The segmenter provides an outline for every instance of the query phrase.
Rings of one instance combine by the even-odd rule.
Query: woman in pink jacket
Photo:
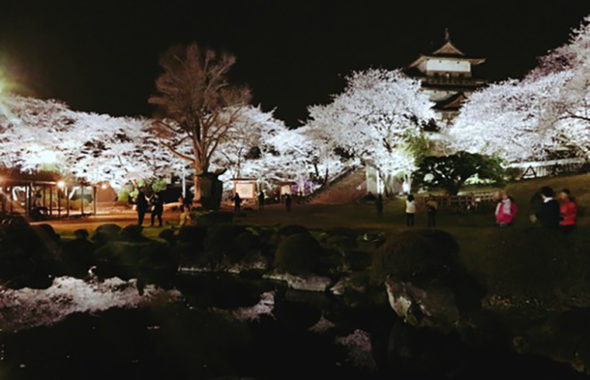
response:
[[[496,223],[501,227],[510,226],[513,222],[518,210],[515,201],[504,192],[502,192],[500,201],[497,205],[495,213],[496,219]]]

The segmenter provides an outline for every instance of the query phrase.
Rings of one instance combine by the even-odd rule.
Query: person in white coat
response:
[[[405,208],[406,216],[406,223],[408,227],[410,227],[414,226],[415,215],[416,211],[416,206],[414,197],[411,193],[407,196],[406,203],[406,210]]]

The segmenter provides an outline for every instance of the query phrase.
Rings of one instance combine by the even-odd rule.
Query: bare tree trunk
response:
[[[201,172],[199,168],[195,167],[194,172],[193,182],[194,184],[194,192],[193,203],[198,203],[202,200],[201,199],[200,176],[199,175]]]

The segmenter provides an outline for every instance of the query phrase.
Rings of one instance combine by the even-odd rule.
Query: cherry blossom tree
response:
[[[244,166],[247,160],[251,163],[264,157],[268,151],[275,148],[267,141],[287,129],[283,122],[274,117],[273,112],[263,112],[260,107],[247,106],[242,110],[234,122],[232,127],[228,132],[226,137],[220,144],[212,159],[213,165],[218,168],[227,169],[228,175],[234,178],[239,178],[245,176],[253,176],[252,169],[252,165],[248,165]]]
[[[552,100],[558,97],[563,88],[563,84],[570,77],[565,73],[559,72],[533,79],[528,79],[521,81],[512,79],[490,86],[471,95],[448,132],[452,146],[457,150],[498,156],[507,162],[515,162],[546,159],[553,152],[562,148],[562,139],[552,123],[548,105]]]
[[[317,143],[332,152],[339,151],[353,162],[375,168],[390,191],[393,178],[401,172],[408,178],[415,167],[414,159],[408,146],[408,137],[418,135],[425,124],[435,117],[431,103],[425,93],[420,90],[420,82],[407,77],[398,70],[369,69],[365,71],[355,72],[347,78],[347,85],[342,93],[334,96],[331,104],[311,106],[309,110],[308,132]]]
[[[528,75],[532,78],[540,78],[557,73],[567,75],[567,80],[563,82],[562,90],[557,97],[550,102],[547,107],[553,118],[554,126],[562,136],[566,145],[574,145],[587,159],[590,152],[590,16],[586,16],[580,27],[574,30],[568,43],[552,51],[546,56],[541,58],[539,67]]]
[[[541,58],[539,66],[531,71],[523,80],[510,80],[492,85],[472,95],[448,132],[451,142],[455,149],[497,155],[509,163],[531,160],[544,160],[549,158],[576,155],[588,158],[590,151],[590,17],[587,17],[580,28],[574,31],[570,41]]]
[[[53,100],[42,100],[7,94],[0,98],[0,140],[3,146],[0,156],[0,162],[7,167],[18,167],[29,171],[50,168],[90,182],[109,181],[113,187],[118,187],[127,182],[139,179],[161,178],[175,169],[177,162],[167,150],[155,142],[148,130],[146,120],[130,118],[116,118],[105,115],[73,111],[64,104]]]

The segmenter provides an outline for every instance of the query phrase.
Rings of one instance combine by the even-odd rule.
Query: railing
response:
[[[588,162],[586,160],[579,158],[571,158],[569,159],[562,159],[537,162],[526,162],[516,163],[508,165],[508,168],[518,171],[514,177],[519,180],[523,179],[562,175],[569,174],[575,174],[585,172],[588,166]]]
[[[471,212],[484,209],[487,210],[493,207],[497,201],[497,196],[496,192],[473,192],[473,193],[458,195],[442,195],[418,197],[418,204],[424,207],[427,201],[431,198],[437,202],[439,209],[448,209],[455,212]]]

